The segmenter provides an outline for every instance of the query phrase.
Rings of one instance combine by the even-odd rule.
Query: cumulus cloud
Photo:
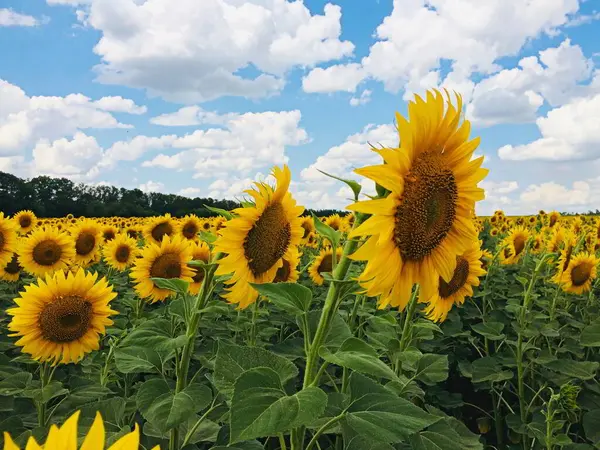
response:
[[[351,106],[354,106],[363,105],[367,103],[371,100],[371,95],[372,91],[370,90],[365,89],[361,94],[359,97],[355,97],[351,98],[350,103]]]
[[[140,106],[136,105],[134,101],[130,99],[126,99],[120,96],[109,96],[99,99],[93,103],[100,109],[106,111],[115,112],[119,112],[138,115],[146,113],[147,109],[145,106]]]
[[[146,89],[150,94],[181,103],[197,103],[225,96],[263,97],[279,92],[284,86],[286,72],[296,67],[310,67],[351,55],[354,49],[352,42],[341,40],[341,7],[327,3],[322,14],[314,14],[301,2],[291,2],[284,0],[177,0],[149,0],[142,2],[134,0],[90,0],[84,14],[79,14],[82,21],[100,32],[101,37],[94,49],[102,60],[97,68],[99,82]],[[81,4],[76,0],[51,0],[55,3]]]
[[[27,27],[31,27],[36,26],[40,24],[39,20],[32,16],[18,13],[13,10],[9,8],[0,8],[0,27],[18,26]]]
[[[585,181],[577,181],[573,183],[571,188],[554,182],[549,182],[536,185],[530,185],[519,197],[523,207],[534,207],[538,209],[550,208],[555,209],[563,207],[581,206],[588,205],[591,199],[592,191],[589,183]]]
[[[163,183],[150,180],[148,182],[140,184],[138,187],[141,191],[148,193],[153,192],[160,192],[164,189],[165,185]]]

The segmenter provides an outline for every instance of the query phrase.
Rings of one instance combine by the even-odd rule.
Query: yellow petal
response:
[[[105,430],[100,412],[97,412],[93,423],[82,445],[80,450],[104,450],[105,438]]]

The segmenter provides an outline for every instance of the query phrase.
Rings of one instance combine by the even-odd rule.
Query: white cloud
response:
[[[389,92],[396,92],[408,85],[413,91],[420,87],[431,87],[437,85],[441,63],[450,63],[451,69],[467,79],[474,73],[490,74],[498,70],[497,60],[502,57],[516,55],[529,40],[542,34],[554,34],[559,26],[564,25],[579,8],[578,0],[535,0],[524,3],[520,0],[395,0],[392,12],[386,17],[376,30],[377,41],[371,47],[368,55],[361,60],[364,77],[381,81]],[[347,64],[328,67],[328,71],[344,71]],[[347,85],[342,83],[337,90],[347,90]],[[310,72],[305,79],[309,79],[314,76]],[[354,72],[358,70],[352,62]]]
[[[108,96],[100,99],[94,102],[97,107],[105,111],[115,112],[119,112],[140,115],[146,113],[147,109],[145,106],[140,106],[136,105],[134,101],[130,99],[126,99],[120,96]]]
[[[355,97],[351,98],[350,103],[351,106],[354,106],[363,105],[367,103],[371,100],[371,95],[372,91],[371,90],[367,90],[365,89],[361,94],[359,97]]]
[[[545,117],[539,118],[536,122],[542,137],[528,144],[515,146],[511,145],[505,145],[498,150],[498,154],[501,159],[522,161],[535,159],[559,161],[579,159],[595,159],[600,158],[600,127],[598,127],[598,113],[600,109],[600,93],[592,97],[586,98],[578,98],[567,104],[549,111]]]
[[[0,27],[5,26],[18,26],[31,27],[39,25],[40,22],[35,17],[23,14],[18,13],[10,9],[4,8],[0,8]]]
[[[221,179],[214,181],[208,186],[209,192],[208,196],[214,198],[220,198],[233,200],[248,197],[243,191],[250,189],[254,180],[265,178],[261,174],[257,174],[254,179],[246,177],[247,178],[235,178],[227,180]]]
[[[187,197],[192,198],[198,197],[205,190],[195,187],[187,187],[189,188],[184,188],[177,192],[178,195]]]
[[[516,181],[503,181],[497,182],[484,180],[478,185],[482,188],[486,190],[486,198],[491,195],[503,194],[507,194],[513,192],[517,190],[519,186]]]
[[[103,167],[111,167],[119,161],[133,161],[139,159],[142,155],[151,150],[163,149],[173,144],[177,138],[175,135],[167,135],[159,137],[151,137],[139,135],[128,141],[119,141],[114,143],[106,152],[103,159],[100,164]]]
[[[200,107],[195,105],[183,107],[172,113],[166,113],[150,119],[150,122],[157,125],[168,126],[190,126],[203,124],[226,125],[229,120],[236,118],[240,114],[234,113],[229,113],[221,115],[214,112],[206,111]]]
[[[572,184],[572,188],[553,182],[549,182],[536,185],[530,185],[525,191],[521,193],[520,198],[523,207],[542,209],[547,208],[556,209],[573,206],[581,206],[588,205],[591,199],[592,191],[588,182],[582,181],[577,181]]]
[[[148,181],[148,182],[140,184],[138,187],[141,191],[148,193],[153,192],[160,192],[164,189],[165,185],[163,183],[159,182],[155,182],[151,180]]]
[[[323,15],[314,14],[300,1],[291,2],[284,0],[176,0],[149,0],[142,2],[135,0],[92,0],[84,21],[101,33],[101,38],[93,50],[103,59],[97,69],[99,82],[147,89],[151,95],[158,95],[168,100],[184,103],[202,102],[224,96],[262,97],[279,92],[285,84],[285,73],[295,67],[309,67],[351,55],[355,47],[350,41],[341,41],[341,7],[326,3]],[[61,3],[81,3],[71,0],[60,0]]]
[[[212,128],[205,130],[199,130],[176,139],[171,144],[173,148],[187,149],[174,155],[160,154],[150,160],[143,163],[143,167],[158,167],[177,170],[194,170],[194,178],[204,178],[221,177],[227,180],[232,174],[247,175],[253,171],[268,166],[285,163],[289,160],[285,153],[286,147],[301,145],[309,141],[305,130],[299,126],[301,115],[300,110],[293,111],[271,112],[219,115],[212,112],[211,121],[222,122],[225,128]]]
[[[52,96],[34,96],[30,97],[19,87],[0,79],[0,136],[0,155],[16,155],[21,153],[40,139],[56,140],[65,136],[73,136],[77,131],[89,129],[131,128],[131,125],[121,123],[111,114],[103,109],[89,98],[81,94],[70,94],[64,97]]]
[[[305,92],[314,93],[324,93],[340,91],[355,92],[358,85],[365,77],[365,72],[362,66],[357,63],[342,65],[334,65],[325,69],[321,68],[314,68],[302,81],[302,85]]]

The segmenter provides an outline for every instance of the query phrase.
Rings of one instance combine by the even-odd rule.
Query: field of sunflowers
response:
[[[597,278],[600,220],[591,216],[562,216],[556,212],[509,218],[499,211],[490,217],[475,217],[475,204],[486,195],[478,185],[488,173],[474,154],[480,139],[470,139],[470,122],[463,120],[461,100],[433,91],[410,102],[408,118],[396,115],[400,147],[364,149],[378,153],[382,163],[354,171],[376,183],[376,196],[362,196],[360,183],[344,179],[356,198],[344,213],[321,218],[305,214],[289,191],[291,176],[288,166],[272,168],[271,178],[249,187],[241,207],[232,211],[212,209],[216,217],[88,218],[81,217],[39,218],[31,211],[0,217],[0,425],[4,450],[114,450],[153,449],[174,450],[361,450],[600,449],[600,313]]]

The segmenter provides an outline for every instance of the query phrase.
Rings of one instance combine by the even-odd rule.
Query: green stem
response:
[[[402,332],[402,334],[399,346],[399,351],[402,352],[407,348],[410,342],[410,336],[412,329],[412,320],[416,309],[417,303],[417,298],[419,287],[420,286],[416,285],[411,295],[411,297],[407,306],[407,310],[405,316]]]
[[[317,431],[309,442],[305,450],[311,450],[316,443],[318,439],[327,429],[340,420],[344,417],[346,411],[343,411],[343,413],[331,419],[327,422],[320,428]]]
[[[108,380],[110,364],[111,359],[113,355],[115,346],[111,344],[101,374],[100,383],[102,387],[106,387]]]
[[[181,446],[181,448],[185,448],[185,447],[189,442],[193,435],[197,429],[206,419],[210,413],[222,405],[221,403],[220,403],[216,405],[215,406],[213,402],[213,406],[210,407],[200,418],[194,425],[187,433]]]
[[[43,392],[46,386],[49,384],[56,369],[57,365],[51,368],[51,366],[47,362],[40,365],[40,375],[41,391]],[[38,421],[38,425],[41,427],[45,427],[47,418],[46,415],[46,403],[42,399],[37,403]]]
[[[279,433],[278,435],[279,439],[280,447],[281,450],[287,450],[287,447],[283,433]]]
[[[492,390],[492,396],[494,415],[494,420],[496,439],[496,448],[499,450],[504,450],[504,432],[503,427],[504,423],[503,420],[502,411],[499,398],[497,399],[498,395]]]
[[[257,336],[257,322],[258,312],[260,300],[260,295],[253,305],[252,309],[251,326],[249,340],[249,345],[253,347],[256,346]]]

